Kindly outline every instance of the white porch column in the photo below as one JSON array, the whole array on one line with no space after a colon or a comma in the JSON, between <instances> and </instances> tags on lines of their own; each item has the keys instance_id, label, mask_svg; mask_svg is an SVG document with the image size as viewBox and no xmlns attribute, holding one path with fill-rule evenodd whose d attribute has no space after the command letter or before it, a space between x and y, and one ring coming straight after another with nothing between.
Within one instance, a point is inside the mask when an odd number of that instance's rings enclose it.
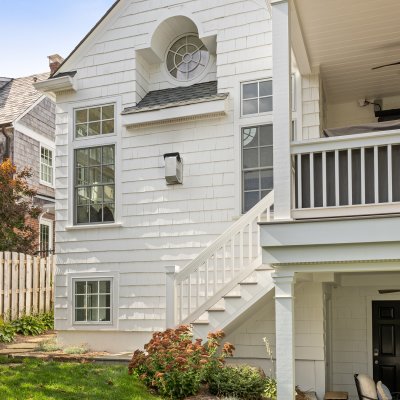
<instances>
[{"instance_id":1,"label":"white porch column","mask_svg":"<svg viewBox=\"0 0 400 400\"><path fill-rule=\"evenodd\" d=\"M293 294L295 278L293 272L277 272L273 274L275 286L275 309L276 331L276 366L277 388L277 400L295 400L295 356L294 333L294 299Z\"/></svg>"},{"instance_id":2,"label":"white porch column","mask_svg":"<svg viewBox=\"0 0 400 400\"><path fill-rule=\"evenodd\" d=\"M273 76L273 128L274 190L274 219L283 220L291 219L291 208L292 196L290 144L292 119L291 90L291 56L290 33L290 5L288 0L271 0L272 12L272 44L273 50L272 54Z\"/></svg>"},{"instance_id":3,"label":"white porch column","mask_svg":"<svg viewBox=\"0 0 400 400\"><path fill-rule=\"evenodd\" d=\"M166 328L174 328L177 323L176 319L177 315L177 305L176 290L175 277L179 270L179 266L165 266L166 274Z\"/></svg>"}]
</instances>

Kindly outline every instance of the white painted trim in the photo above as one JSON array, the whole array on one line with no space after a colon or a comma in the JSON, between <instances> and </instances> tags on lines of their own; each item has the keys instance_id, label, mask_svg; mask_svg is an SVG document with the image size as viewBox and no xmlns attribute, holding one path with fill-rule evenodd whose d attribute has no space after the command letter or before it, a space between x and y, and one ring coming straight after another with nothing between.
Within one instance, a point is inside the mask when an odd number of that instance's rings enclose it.
<instances>
[{"instance_id":1,"label":"white painted trim","mask_svg":"<svg viewBox=\"0 0 400 400\"><path fill-rule=\"evenodd\" d=\"M55 152L54 148L50 148L40 143L39 158L39 183L42 185L52 188L54 188L55 176ZM42 174L41 173L42 164L41 153L42 148L43 148L51 152L52 156L51 158L52 160L52 182L48 182L41 179Z\"/></svg>"},{"instance_id":2,"label":"white painted trim","mask_svg":"<svg viewBox=\"0 0 400 400\"><path fill-rule=\"evenodd\" d=\"M54 250L54 243L53 239L54 233L53 224L54 226L54 221L44 218L42 217L44 216L40 216L39 221L39 248L38 246L39 252L41 247L41 242L40 225L45 225L49 226L49 250L55 251Z\"/></svg>"},{"instance_id":3,"label":"white painted trim","mask_svg":"<svg viewBox=\"0 0 400 400\"><path fill-rule=\"evenodd\" d=\"M109 224L94 224L93 227L99 228L103 226L114 226L121 225L120 220L122 213L122 184L121 180L122 160L121 138L124 133L124 127L119 132L120 122L120 114L122 109L120 97L106 97L94 100L87 100L80 102L76 102L67 106L66 111L69 115L68 124L68 152L68 212L67 225L66 229L80 229L77 227L82 227L82 229L87 229L89 225L75 225L74 220L74 149L115 144L115 223ZM89 137L75 139L73 134L74 130L74 114L76 109L102 105L115 104L115 113L114 120L116 132L114 134Z\"/></svg>"},{"instance_id":4,"label":"white painted trim","mask_svg":"<svg viewBox=\"0 0 400 400\"><path fill-rule=\"evenodd\" d=\"M118 321L119 299L119 272L106 270L105 271L87 272L66 272L68 282L67 285L69 310L68 315L68 322L69 328L66 330L76 330L80 331L85 330L118 330L119 320ZM111 288L112 292L111 299L111 322L103 323L74 323L74 286L73 284L75 280L92 280L105 279L111 279Z\"/></svg>"},{"instance_id":5,"label":"white painted trim","mask_svg":"<svg viewBox=\"0 0 400 400\"><path fill-rule=\"evenodd\" d=\"M102 229L119 228L123 226L122 223L99 223L95 224L88 224L76 225L66 226L65 229L66 231L83 230L98 229Z\"/></svg>"},{"instance_id":6,"label":"white painted trim","mask_svg":"<svg viewBox=\"0 0 400 400\"><path fill-rule=\"evenodd\" d=\"M77 91L77 83L76 76L72 77L68 75L64 75L66 76L57 77L34 83L33 85L35 89L43 93L50 92L55 93L68 90Z\"/></svg>"},{"instance_id":7,"label":"white painted trim","mask_svg":"<svg viewBox=\"0 0 400 400\"><path fill-rule=\"evenodd\" d=\"M122 126L129 128L144 124L163 123L161 122L178 120L183 118L192 117L200 117L209 115L222 114L222 115L226 113L226 99L221 99L212 101L194 104L184 105L156 110L153 110L130 114L122 115L121 118Z\"/></svg>"},{"instance_id":8,"label":"white painted trim","mask_svg":"<svg viewBox=\"0 0 400 400\"><path fill-rule=\"evenodd\" d=\"M341 150L346 150L350 148L354 148L369 147L392 144L400 144L400 130L389 130L391 131L369 132L358 134L341 136L315 139L293 142L291 146L291 154L295 154L326 151Z\"/></svg>"},{"instance_id":9,"label":"white painted trim","mask_svg":"<svg viewBox=\"0 0 400 400\"><path fill-rule=\"evenodd\" d=\"M400 301L400 294L377 294L372 296L367 296L366 299L367 327L366 325L367 333L367 352L368 374L373 378L373 354L372 347L373 349L372 336L372 301Z\"/></svg>"},{"instance_id":10,"label":"white painted trim","mask_svg":"<svg viewBox=\"0 0 400 400\"><path fill-rule=\"evenodd\" d=\"M290 0L291 16L290 22L292 31L291 32L291 37L290 35L292 48L296 59L299 70L302 75L311 75L311 66L307 48L305 42L303 35L302 28L299 16L295 5L293 0Z\"/></svg>"},{"instance_id":11,"label":"white painted trim","mask_svg":"<svg viewBox=\"0 0 400 400\"><path fill-rule=\"evenodd\" d=\"M292 217L295 219L301 219L328 218L335 217L358 216L370 215L387 214L398 214L400 211L400 202L394 202L392 203L368 204L352 205L312 208L296 209L292 210Z\"/></svg>"},{"instance_id":12,"label":"white painted trim","mask_svg":"<svg viewBox=\"0 0 400 400\"><path fill-rule=\"evenodd\" d=\"M55 142L47 138L39 133L24 125L18 122L17 121L14 125L14 129L19 132L42 144L47 147L54 152L55 150Z\"/></svg>"}]
</instances>

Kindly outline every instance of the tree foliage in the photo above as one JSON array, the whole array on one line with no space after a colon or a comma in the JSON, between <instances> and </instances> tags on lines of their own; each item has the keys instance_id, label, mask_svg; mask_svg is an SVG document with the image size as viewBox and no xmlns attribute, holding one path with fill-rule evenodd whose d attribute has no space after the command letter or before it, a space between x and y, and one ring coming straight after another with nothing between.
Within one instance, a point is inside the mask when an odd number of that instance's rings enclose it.
<instances>
[{"instance_id":1,"label":"tree foliage","mask_svg":"<svg viewBox=\"0 0 400 400\"><path fill-rule=\"evenodd\" d=\"M11 161L7 159L0 164L0 251L13 251L31 254L35 252L37 244L36 242L38 233L36 227L26 222L30 219L37 219L41 211L40 207L33 204L33 198L36 194L36 190L27 183L32 174L29 168L25 168L19 171Z\"/></svg>"}]
</instances>

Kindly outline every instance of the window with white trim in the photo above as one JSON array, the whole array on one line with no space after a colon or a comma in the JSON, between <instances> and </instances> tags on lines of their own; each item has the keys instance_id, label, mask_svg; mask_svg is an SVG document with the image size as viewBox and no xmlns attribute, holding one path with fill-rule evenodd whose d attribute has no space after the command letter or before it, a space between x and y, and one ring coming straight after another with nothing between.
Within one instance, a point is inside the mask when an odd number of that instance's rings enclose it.
<instances>
[{"instance_id":1,"label":"window with white trim","mask_svg":"<svg viewBox=\"0 0 400 400\"><path fill-rule=\"evenodd\" d=\"M53 155L53 151L41 145L40 150L40 179L41 183L44 183L49 185L53 185L53 174L54 168Z\"/></svg>"},{"instance_id":2,"label":"window with white trim","mask_svg":"<svg viewBox=\"0 0 400 400\"><path fill-rule=\"evenodd\" d=\"M53 221L41 218L39 225L39 254L43 257L47 257L53 250Z\"/></svg>"},{"instance_id":3,"label":"window with white trim","mask_svg":"<svg viewBox=\"0 0 400 400\"><path fill-rule=\"evenodd\" d=\"M273 126L270 124L260 126L244 127L241 132L242 150L242 211L246 212L250 209L273 189Z\"/></svg>"},{"instance_id":4,"label":"window with white trim","mask_svg":"<svg viewBox=\"0 0 400 400\"><path fill-rule=\"evenodd\" d=\"M103 279L98 279L74 280L74 323L111 323L111 309L112 305L111 296L111 288L112 280L105 278Z\"/></svg>"},{"instance_id":5,"label":"window with white trim","mask_svg":"<svg viewBox=\"0 0 400 400\"><path fill-rule=\"evenodd\" d=\"M74 194L75 208L75 224L101 223L114 222L115 206L115 145L106 145L100 146L76 149L75 152L75 190Z\"/></svg>"},{"instance_id":6,"label":"window with white trim","mask_svg":"<svg viewBox=\"0 0 400 400\"><path fill-rule=\"evenodd\" d=\"M262 80L259 81L242 83L242 89L241 98L242 102L241 106L242 116L249 115L260 114L265 113L272 112L273 108L273 94L272 79Z\"/></svg>"},{"instance_id":7,"label":"window with white trim","mask_svg":"<svg viewBox=\"0 0 400 400\"><path fill-rule=\"evenodd\" d=\"M113 104L108 105L76 109L75 113L74 130L76 139L108 134L113 134L115 130L115 108Z\"/></svg>"}]
</instances>

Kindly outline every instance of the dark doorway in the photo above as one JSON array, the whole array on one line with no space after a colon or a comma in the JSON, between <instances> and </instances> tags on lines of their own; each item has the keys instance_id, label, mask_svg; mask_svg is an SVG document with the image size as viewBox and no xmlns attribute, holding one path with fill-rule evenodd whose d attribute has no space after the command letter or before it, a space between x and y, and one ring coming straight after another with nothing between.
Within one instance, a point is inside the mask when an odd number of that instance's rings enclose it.
<instances>
[{"instance_id":1,"label":"dark doorway","mask_svg":"<svg viewBox=\"0 0 400 400\"><path fill-rule=\"evenodd\" d=\"M373 377L375 381L381 380L392 391L400 391L400 301L372 301L373 349Z\"/></svg>"}]
</instances>

